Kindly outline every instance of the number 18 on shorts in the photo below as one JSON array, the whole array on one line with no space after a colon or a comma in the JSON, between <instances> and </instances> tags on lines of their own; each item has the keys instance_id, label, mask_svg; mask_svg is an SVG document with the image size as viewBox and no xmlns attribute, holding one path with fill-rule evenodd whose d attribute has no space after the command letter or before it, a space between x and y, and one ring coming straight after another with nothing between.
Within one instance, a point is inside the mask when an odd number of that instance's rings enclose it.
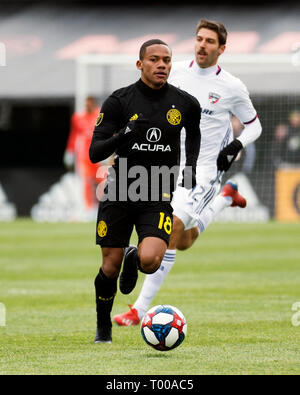
<instances>
[{"instance_id":1,"label":"number 18 on shorts","mask_svg":"<svg viewBox=\"0 0 300 395\"><path fill-rule=\"evenodd\" d=\"M96 242L103 247L128 247L134 226L138 235L139 243L146 237L157 237L163 239L168 245L172 229L172 223L173 219L172 212L173 210L170 204L148 204L140 205L122 204L118 202L115 204L108 204L104 202L100 204L98 213L97 228Z\"/></svg>"}]
</instances>

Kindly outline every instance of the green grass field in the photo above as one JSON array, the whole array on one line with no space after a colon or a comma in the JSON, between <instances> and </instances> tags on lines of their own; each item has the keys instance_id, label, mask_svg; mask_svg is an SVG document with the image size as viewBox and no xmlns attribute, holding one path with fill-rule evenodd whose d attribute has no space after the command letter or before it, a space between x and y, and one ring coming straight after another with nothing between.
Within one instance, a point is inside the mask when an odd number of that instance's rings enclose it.
<instances>
[{"instance_id":1,"label":"green grass field","mask_svg":"<svg viewBox=\"0 0 300 395\"><path fill-rule=\"evenodd\" d=\"M19 220L13 223L0 223L0 300L6 307L6 326L0 327L0 374L171 374L300 374L300 326L292 326L292 304L300 301L300 224L213 224L197 241L193 248L185 252L178 252L176 263L153 304L171 304L178 307L185 314L188 324L187 338L179 348L168 352L155 351L144 343L138 326L128 328L113 326L113 345L92 344L95 332L94 279L100 264L100 248L94 244L94 224L39 224L26 220ZM131 295L126 296L118 292L113 309L113 314L125 311L128 303L133 303L140 289L144 275L140 275L138 285Z\"/></svg>"}]
</instances>

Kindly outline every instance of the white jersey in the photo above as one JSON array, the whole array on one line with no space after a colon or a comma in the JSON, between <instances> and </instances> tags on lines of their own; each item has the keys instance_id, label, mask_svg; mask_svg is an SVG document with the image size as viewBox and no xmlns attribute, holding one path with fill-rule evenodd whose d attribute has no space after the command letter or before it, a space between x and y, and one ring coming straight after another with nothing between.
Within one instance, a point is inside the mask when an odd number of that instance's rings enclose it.
<instances>
[{"instance_id":1,"label":"white jersey","mask_svg":"<svg viewBox=\"0 0 300 395\"><path fill-rule=\"evenodd\" d=\"M200 68L195 61L174 62L168 82L173 85L187 92L197 98L201 107L201 119L200 123L201 135L201 146L197 166L208 168L213 172L216 172L216 162L219 152L233 140L233 134L230 120L232 114L236 115L239 120L245 124L251 123L256 119L257 115L249 96L246 86L238 79L217 65L207 68ZM183 128L181 139L181 166L184 166L185 160L185 131Z\"/></svg>"}]
</instances>

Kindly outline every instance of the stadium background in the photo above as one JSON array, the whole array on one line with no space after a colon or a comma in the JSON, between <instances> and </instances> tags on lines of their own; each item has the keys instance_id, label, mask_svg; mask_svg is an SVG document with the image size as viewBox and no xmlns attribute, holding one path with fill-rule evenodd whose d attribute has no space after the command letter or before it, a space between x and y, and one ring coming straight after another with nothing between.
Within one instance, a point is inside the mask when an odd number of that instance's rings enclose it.
<instances>
[{"instance_id":1,"label":"stadium background","mask_svg":"<svg viewBox=\"0 0 300 395\"><path fill-rule=\"evenodd\" d=\"M14 205L17 217L30 216L32 208L66 172L62 159L69 131L70 118L76 107L80 106L80 87L78 96L78 57L89 53L101 55L102 66L88 68L89 82L85 85L86 93L96 94L100 102L115 88L133 82L138 75L135 69L134 60L141 43L150 37L158 36L170 43L175 59L188 55L192 58L192 38L197 21L203 17L223 21L229 32L228 49L218 63L244 81L249 90L263 127L263 134L255 144L255 163L247 170L243 165L244 158L235 163L229 175L242 174L242 182L250 183L254 196L254 211L250 211L246 219L263 220L276 217L276 204L282 193L282 188L276 191L275 178L278 167L293 168L295 173L289 195L283 204L292 206L292 221L300 220L300 178L298 168L300 161L290 164L282 163L277 150L274 131L279 124L287 124L289 112L300 109L300 57L297 51L300 46L300 5L272 2L272 8L266 1L263 7L254 2L239 7L229 2L212 6L200 6L192 3L180 6L171 2L157 2L141 7L133 2L125 6L117 2L110 2L109 6L93 2L63 2L58 5L53 2L15 2L1 1L0 40L5 46L5 66L0 66L0 164L1 204Z\"/></svg>"}]
</instances>

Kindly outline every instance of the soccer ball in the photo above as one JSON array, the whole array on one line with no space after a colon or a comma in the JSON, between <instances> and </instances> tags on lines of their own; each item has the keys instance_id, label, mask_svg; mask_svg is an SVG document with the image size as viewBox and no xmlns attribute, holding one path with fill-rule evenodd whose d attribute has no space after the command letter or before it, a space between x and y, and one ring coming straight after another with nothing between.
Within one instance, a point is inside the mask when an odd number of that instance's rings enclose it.
<instances>
[{"instance_id":1,"label":"soccer ball","mask_svg":"<svg viewBox=\"0 0 300 395\"><path fill-rule=\"evenodd\" d=\"M146 343L159 351L167 351L177 347L184 341L187 331L187 325L185 317L180 310L175 307L168 305L159 305L150 309L145 315L141 323L141 330L142 336Z\"/></svg>"}]
</instances>

